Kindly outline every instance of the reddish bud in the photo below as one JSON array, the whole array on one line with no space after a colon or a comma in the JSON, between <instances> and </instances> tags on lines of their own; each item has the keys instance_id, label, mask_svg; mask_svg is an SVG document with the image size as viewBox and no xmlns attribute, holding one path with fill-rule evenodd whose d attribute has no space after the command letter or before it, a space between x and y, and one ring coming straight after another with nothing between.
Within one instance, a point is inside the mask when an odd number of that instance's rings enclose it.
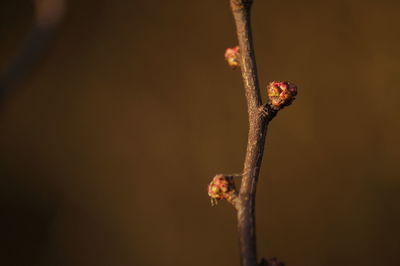
<instances>
[{"instance_id":1,"label":"reddish bud","mask_svg":"<svg viewBox=\"0 0 400 266\"><path fill-rule=\"evenodd\" d=\"M269 102L270 105L273 109L278 110L282 108L291 104L295 98L297 94L297 86L294 84L286 81L280 82L274 81L268 84L267 90L268 94Z\"/></svg>"},{"instance_id":2,"label":"reddish bud","mask_svg":"<svg viewBox=\"0 0 400 266\"><path fill-rule=\"evenodd\" d=\"M232 176L226 176L222 174L217 174L213 179L208 186L208 195L209 195L211 199L212 205L216 205L217 204L219 200L224 199L231 201L236 194L236 188Z\"/></svg>"},{"instance_id":3,"label":"reddish bud","mask_svg":"<svg viewBox=\"0 0 400 266\"><path fill-rule=\"evenodd\" d=\"M237 46L232 48L227 48L225 52L225 58L227 61L229 66L234 69L238 67L240 64L240 48L241 47Z\"/></svg>"}]
</instances>

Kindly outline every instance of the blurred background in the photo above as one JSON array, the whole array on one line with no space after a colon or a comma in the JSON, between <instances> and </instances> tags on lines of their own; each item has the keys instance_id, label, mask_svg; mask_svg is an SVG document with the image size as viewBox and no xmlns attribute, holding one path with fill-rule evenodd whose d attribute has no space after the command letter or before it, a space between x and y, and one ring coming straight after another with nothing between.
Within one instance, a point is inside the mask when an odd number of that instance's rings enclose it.
<instances>
[{"instance_id":1,"label":"blurred background","mask_svg":"<svg viewBox=\"0 0 400 266\"><path fill-rule=\"evenodd\" d=\"M171 265L239 265L235 210L224 201L212 208L206 192L207 184L216 173L241 173L247 136L247 113L240 71L229 69L223 57L226 48L236 45L236 37L228 0L222 1L141 1L69 0L67 13L42 59L18 83L0 108L0 265L86 266ZM290 266L383 265L400 265L400 220L399 121L400 73L399 2L386 0L300 1L256 1L253 8L254 39L262 88L271 80L290 80L299 86L299 94L294 104L281 112L270 125L257 196L257 231L260 256L276 256ZM34 5L28 0L0 1L0 67L5 70L34 25Z\"/></svg>"}]
</instances>

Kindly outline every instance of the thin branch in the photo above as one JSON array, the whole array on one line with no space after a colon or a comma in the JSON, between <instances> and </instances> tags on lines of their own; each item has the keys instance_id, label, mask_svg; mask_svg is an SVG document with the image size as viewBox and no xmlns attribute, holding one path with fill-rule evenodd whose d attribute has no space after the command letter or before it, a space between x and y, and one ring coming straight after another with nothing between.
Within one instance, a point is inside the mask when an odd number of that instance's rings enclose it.
<instances>
[{"instance_id":1,"label":"thin branch","mask_svg":"<svg viewBox=\"0 0 400 266\"><path fill-rule=\"evenodd\" d=\"M232 185L233 179L226 178L230 175L217 174L209 186L209 195L212 200L226 199L237 209L238 228L242 266L280 266L284 264L274 258L270 259L262 259L258 265L256 239L255 212L255 204L256 188L263 156L268 124L280 109L291 104L297 94L297 87L293 84L289 82L279 82L273 81L267 86L268 98L266 105L262 103L251 30L251 7L254 0L230 0L231 7L236 26L236 30L239 43L239 47L229 48L226 50L225 57L229 65L233 68L240 66L245 90L245 94L247 102L249 122L249 128L247 146L241 185L239 192L236 191L236 186ZM227 195L235 195L234 202ZM219 193L214 193L213 189Z\"/></svg>"},{"instance_id":2,"label":"thin branch","mask_svg":"<svg viewBox=\"0 0 400 266\"><path fill-rule=\"evenodd\" d=\"M253 266L257 265L256 231L255 220L255 203L256 187L263 155L267 126L268 116L263 113L262 103L260 93L254 50L253 46L250 16L252 1L245 1L231 0L231 7L236 25L241 57L240 63L247 101L249 120L249 129L246 153L243 172L244 174L239 195L241 201L241 205L237 213L239 238L242 266Z\"/></svg>"}]
</instances>

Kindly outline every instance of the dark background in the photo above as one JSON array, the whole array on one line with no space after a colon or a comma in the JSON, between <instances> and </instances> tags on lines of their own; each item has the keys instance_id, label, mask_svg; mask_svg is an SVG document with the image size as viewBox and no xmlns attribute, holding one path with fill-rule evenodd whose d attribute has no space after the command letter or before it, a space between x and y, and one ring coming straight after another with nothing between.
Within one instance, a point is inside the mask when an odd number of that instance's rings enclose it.
<instances>
[{"instance_id":1,"label":"dark background","mask_svg":"<svg viewBox=\"0 0 400 266\"><path fill-rule=\"evenodd\" d=\"M224 49L237 43L228 0L186 1L142 1L70 0L68 12L44 60L19 84L17 92L5 102L0 114L0 265L126 266L131 265L239 265L235 212L225 201L212 209L206 191L207 184L216 173L238 173L242 170L247 134L247 114L240 72L229 69L223 58ZM400 229L399 112L398 107L400 76L399 1L270 1L256 0L253 9L254 39L262 87L272 80L290 80L299 86L299 95L294 105L282 111L270 125L257 196L257 230L260 256L276 256L291 266L384 265L400 265ZM33 5L26 0L0 2L0 64L4 70L33 24Z\"/></svg>"}]
</instances>

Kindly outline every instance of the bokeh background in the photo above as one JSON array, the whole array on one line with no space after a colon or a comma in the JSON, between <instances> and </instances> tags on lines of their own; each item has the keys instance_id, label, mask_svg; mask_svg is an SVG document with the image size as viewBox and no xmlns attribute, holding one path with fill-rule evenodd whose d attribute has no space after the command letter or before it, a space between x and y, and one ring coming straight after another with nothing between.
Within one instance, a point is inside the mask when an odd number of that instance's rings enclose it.
<instances>
[{"instance_id":1,"label":"bokeh background","mask_svg":"<svg viewBox=\"0 0 400 266\"><path fill-rule=\"evenodd\" d=\"M122 266L135 265L239 265L235 213L232 207L224 202L212 208L206 192L207 185L215 173L240 173L242 168L247 134L247 114L240 72L228 68L223 57L224 49L237 43L228 1L175 1L69 0L67 13L43 60L35 66L31 74L20 81L14 93L2 105L0 116L0 265ZM386 0L298 1L255 1L253 9L254 39L262 87L272 80L289 80L299 85L299 95L294 105L282 111L270 125L257 196L257 230L260 256L276 256L291 266L400 265L400 215L399 126L400 71L399 2ZM4 70L33 26L33 4L27 0L0 1L0 65Z\"/></svg>"}]
</instances>

